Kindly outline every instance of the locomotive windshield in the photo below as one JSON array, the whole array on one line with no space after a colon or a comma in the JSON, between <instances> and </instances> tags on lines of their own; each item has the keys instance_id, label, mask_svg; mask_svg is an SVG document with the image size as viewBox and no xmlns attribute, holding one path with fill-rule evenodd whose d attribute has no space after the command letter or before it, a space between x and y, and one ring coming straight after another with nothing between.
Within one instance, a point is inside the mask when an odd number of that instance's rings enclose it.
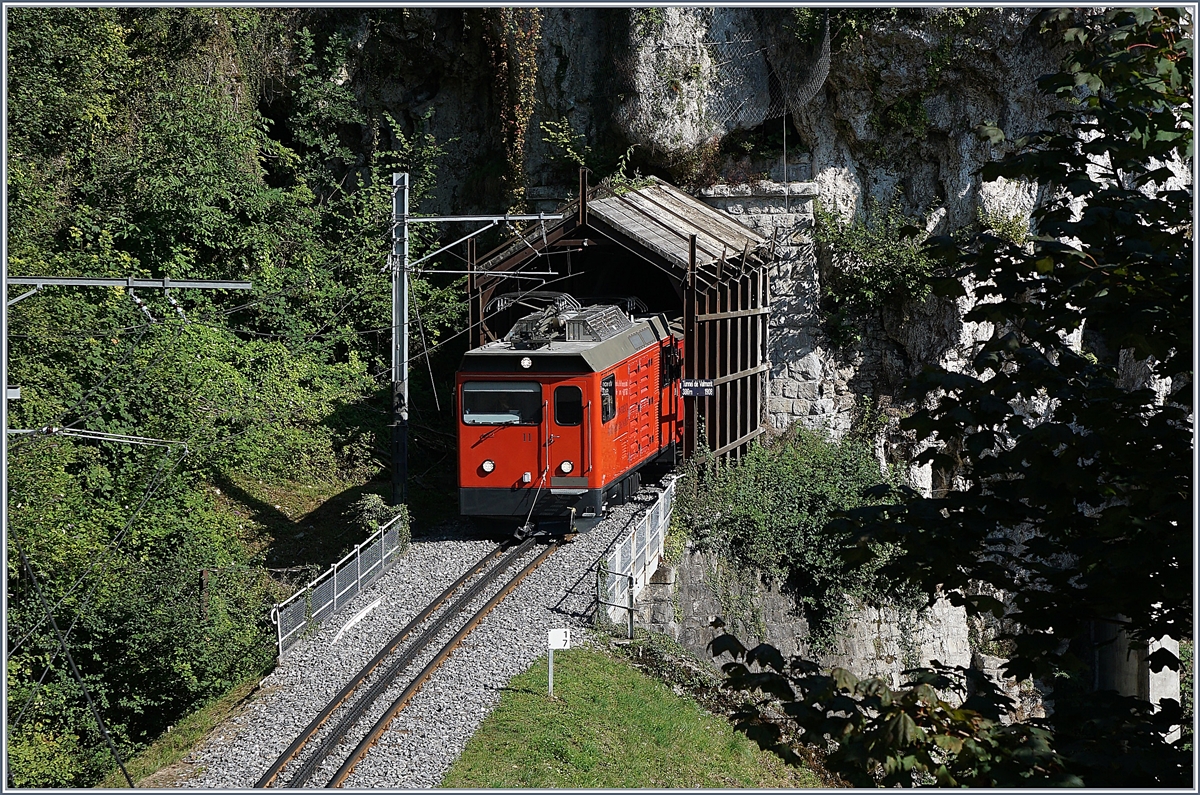
<instances>
[{"instance_id":1,"label":"locomotive windshield","mask_svg":"<svg viewBox=\"0 0 1200 795\"><path fill-rule=\"evenodd\" d=\"M463 422L468 425L540 424L542 418L542 396L540 384L524 382L480 382L464 382L462 399L463 411Z\"/></svg>"}]
</instances>

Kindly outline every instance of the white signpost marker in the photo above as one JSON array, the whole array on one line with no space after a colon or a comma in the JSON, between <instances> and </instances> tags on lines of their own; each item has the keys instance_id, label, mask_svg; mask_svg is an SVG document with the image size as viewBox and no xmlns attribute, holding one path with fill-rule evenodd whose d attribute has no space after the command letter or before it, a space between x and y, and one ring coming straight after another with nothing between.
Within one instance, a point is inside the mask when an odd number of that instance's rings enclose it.
<instances>
[{"instance_id":1,"label":"white signpost marker","mask_svg":"<svg viewBox=\"0 0 1200 795\"><path fill-rule=\"evenodd\" d=\"M554 691L554 652L557 648L565 650L570 648L570 632L569 628L551 629L548 634L548 653L549 657L548 684L549 696L553 699Z\"/></svg>"}]
</instances>

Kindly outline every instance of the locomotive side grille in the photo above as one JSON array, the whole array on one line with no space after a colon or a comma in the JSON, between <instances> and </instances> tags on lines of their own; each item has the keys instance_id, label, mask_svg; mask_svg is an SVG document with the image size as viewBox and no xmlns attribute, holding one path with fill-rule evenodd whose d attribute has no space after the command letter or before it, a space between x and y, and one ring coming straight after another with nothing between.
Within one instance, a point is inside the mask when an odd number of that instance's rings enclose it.
<instances>
[{"instance_id":1,"label":"locomotive side grille","mask_svg":"<svg viewBox=\"0 0 1200 795\"><path fill-rule=\"evenodd\" d=\"M603 341L631 328L633 324L625 313L615 306L609 305L599 305L585 308L575 315L568 318L566 324L566 341Z\"/></svg>"}]
</instances>

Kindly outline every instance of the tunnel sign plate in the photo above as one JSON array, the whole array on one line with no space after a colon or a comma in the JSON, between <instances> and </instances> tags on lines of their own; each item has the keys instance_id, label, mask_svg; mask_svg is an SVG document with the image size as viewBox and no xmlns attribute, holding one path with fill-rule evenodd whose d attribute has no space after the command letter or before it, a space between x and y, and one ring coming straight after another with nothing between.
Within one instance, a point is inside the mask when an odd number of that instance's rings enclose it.
<instances>
[{"instance_id":1,"label":"tunnel sign plate","mask_svg":"<svg viewBox=\"0 0 1200 795\"><path fill-rule=\"evenodd\" d=\"M715 387L713 379L681 379L681 392L684 397L710 397L714 395Z\"/></svg>"},{"instance_id":2,"label":"tunnel sign plate","mask_svg":"<svg viewBox=\"0 0 1200 795\"><path fill-rule=\"evenodd\" d=\"M548 649L553 650L570 648L570 632L569 628L564 628L560 629L553 629L548 632Z\"/></svg>"}]
</instances>

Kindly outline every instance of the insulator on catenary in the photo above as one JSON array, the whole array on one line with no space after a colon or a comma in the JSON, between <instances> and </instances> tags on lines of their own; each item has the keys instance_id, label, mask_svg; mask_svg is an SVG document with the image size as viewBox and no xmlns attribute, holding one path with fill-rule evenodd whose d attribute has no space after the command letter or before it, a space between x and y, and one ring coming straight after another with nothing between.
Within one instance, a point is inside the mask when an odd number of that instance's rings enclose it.
<instances>
[{"instance_id":1,"label":"insulator on catenary","mask_svg":"<svg viewBox=\"0 0 1200 795\"><path fill-rule=\"evenodd\" d=\"M166 288L163 291L170 305L181 319L186 323L190 323L178 302L172 296Z\"/></svg>"},{"instance_id":2,"label":"insulator on catenary","mask_svg":"<svg viewBox=\"0 0 1200 795\"><path fill-rule=\"evenodd\" d=\"M131 290L129 290L129 294L135 304L151 323L156 323L157 321L150 312L144 301Z\"/></svg>"}]
</instances>

